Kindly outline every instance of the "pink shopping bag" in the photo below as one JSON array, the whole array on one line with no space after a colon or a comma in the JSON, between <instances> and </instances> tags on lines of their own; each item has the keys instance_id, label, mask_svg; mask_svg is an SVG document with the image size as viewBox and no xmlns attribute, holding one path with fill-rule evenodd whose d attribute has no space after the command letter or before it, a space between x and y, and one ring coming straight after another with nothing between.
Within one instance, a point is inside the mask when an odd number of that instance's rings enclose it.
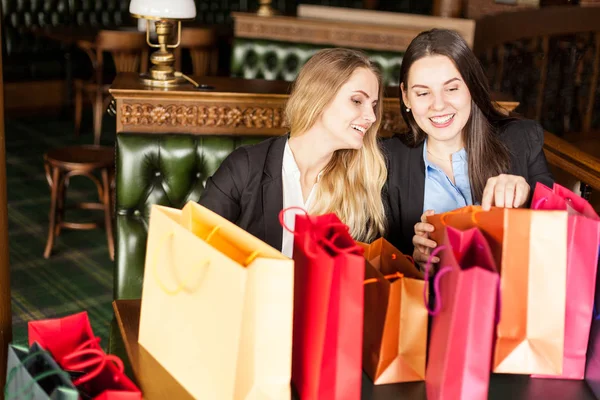
<instances>
[{"instance_id":1,"label":"pink shopping bag","mask_svg":"<svg viewBox=\"0 0 600 400\"><path fill-rule=\"evenodd\" d=\"M429 348L429 355L425 381L428 400L487 400L494 339L494 331L499 315L498 308L499 276L488 243L478 228L460 231L451 227L445 227L444 238L440 246L433 251L432 258L437 252L440 258L440 268L433 281L435 305L430 312L433 316ZM429 264L426 268L426 282L430 268ZM425 297L426 305L429 300Z\"/></svg>"},{"instance_id":2,"label":"pink shopping bag","mask_svg":"<svg viewBox=\"0 0 600 400\"><path fill-rule=\"evenodd\" d=\"M567 276L563 370L561 375L531 375L538 378L575 379L580 380L584 378L587 351L592 315L598 257L598 247L600 240L600 219L592 207L586 200L567 189L557 184L551 189L538 182L532 198L531 208L539 210L564 210L569 211L567 237Z\"/></svg>"}]
</instances>

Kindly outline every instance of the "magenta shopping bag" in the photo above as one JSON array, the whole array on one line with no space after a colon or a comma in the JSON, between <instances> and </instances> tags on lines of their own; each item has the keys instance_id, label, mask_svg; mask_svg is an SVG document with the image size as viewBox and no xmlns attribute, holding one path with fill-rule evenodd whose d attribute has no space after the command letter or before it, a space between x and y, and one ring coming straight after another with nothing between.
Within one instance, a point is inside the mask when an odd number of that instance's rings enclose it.
<instances>
[{"instance_id":1,"label":"magenta shopping bag","mask_svg":"<svg viewBox=\"0 0 600 400\"><path fill-rule=\"evenodd\" d=\"M565 210L569 212L568 222L567 245L567 277L564 344L563 371L561 375L531 375L538 378L575 379L580 380L584 378L586 359L592 316L598 258L598 246L600 242L600 219L592 207L586 200L567 189L557 184L551 189L540 183L536 184L530 208L540 210Z\"/></svg>"},{"instance_id":2,"label":"magenta shopping bag","mask_svg":"<svg viewBox=\"0 0 600 400\"><path fill-rule=\"evenodd\" d=\"M434 251L432 257L437 253L440 258L440 268L433 281L435 304L430 312L433 316L429 347L429 355L425 381L428 400L483 400L487 400L493 350L495 325L499 316L498 308L499 275L487 241L477 227L462 232L450 227L445 227L444 240ZM426 281L430 264L426 268ZM429 301L425 296L425 304Z\"/></svg>"}]
</instances>

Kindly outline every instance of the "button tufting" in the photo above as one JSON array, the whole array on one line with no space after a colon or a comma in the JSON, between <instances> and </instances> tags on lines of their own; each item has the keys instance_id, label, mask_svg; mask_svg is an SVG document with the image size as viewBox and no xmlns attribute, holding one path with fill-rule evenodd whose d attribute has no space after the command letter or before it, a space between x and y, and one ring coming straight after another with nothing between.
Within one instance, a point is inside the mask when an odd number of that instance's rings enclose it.
<instances>
[{"instance_id":1,"label":"button tufting","mask_svg":"<svg viewBox=\"0 0 600 400\"><path fill-rule=\"evenodd\" d=\"M201 177L201 173L199 172L196 173L196 178L200 178Z\"/></svg>"},{"instance_id":2,"label":"button tufting","mask_svg":"<svg viewBox=\"0 0 600 400\"><path fill-rule=\"evenodd\" d=\"M160 171L156 171L155 174L156 177L160 177L161 176L161 172Z\"/></svg>"}]
</instances>

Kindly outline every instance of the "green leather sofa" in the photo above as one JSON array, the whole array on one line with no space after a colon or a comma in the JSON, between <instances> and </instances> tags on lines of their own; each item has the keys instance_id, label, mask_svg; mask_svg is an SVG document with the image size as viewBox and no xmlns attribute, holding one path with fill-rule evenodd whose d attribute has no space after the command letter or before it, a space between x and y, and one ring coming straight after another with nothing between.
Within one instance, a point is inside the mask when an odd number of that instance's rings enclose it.
<instances>
[{"instance_id":1,"label":"green leather sofa","mask_svg":"<svg viewBox=\"0 0 600 400\"><path fill-rule=\"evenodd\" d=\"M181 209L188 201L198 201L208 179L216 170L229 153L241 145L257 143L266 137L206 135L160 134L141 134L119 133L116 139L116 167L117 171L115 217L115 252L114 299L135 299L141 297L148 225L151 205L158 204ZM120 355L126 361L123 343L116 324L113 320L109 343L109 352Z\"/></svg>"},{"instance_id":2,"label":"green leather sofa","mask_svg":"<svg viewBox=\"0 0 600 400\"><path fill-rule=\"evenodd\" d=\"M332 46L282 42L278 41L240 38L235 38L233 45L231 63L231 76L249 79L260 79L293 81L304 64L315 52L323 48ZM402 61L403 53L368 50L363 50L373 62L377 64L382 72L384 82L386 86L398 86L398 82L400 67Z\"/></svg>"}]
</instances>

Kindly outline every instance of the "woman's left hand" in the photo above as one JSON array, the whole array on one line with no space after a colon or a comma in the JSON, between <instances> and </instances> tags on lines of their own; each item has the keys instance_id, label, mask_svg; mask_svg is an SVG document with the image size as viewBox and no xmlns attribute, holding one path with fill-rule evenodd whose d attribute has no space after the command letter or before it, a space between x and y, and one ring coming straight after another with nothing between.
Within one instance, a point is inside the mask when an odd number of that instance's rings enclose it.
<instances>
[{"instance_id":1,"label":"woman's left hand","mask_svg":"<svg viewBox=\"0 0 600 400\"><path fill-rule=\"evenodd\" d=\"M510 208L518 208L523 206L526 202L529 196L530 188L527 182L523 177L514 175L502 174L488 179L483 192L481 204L483 210L488 211L492 206Z\"/></svg>"}]
</instances>

